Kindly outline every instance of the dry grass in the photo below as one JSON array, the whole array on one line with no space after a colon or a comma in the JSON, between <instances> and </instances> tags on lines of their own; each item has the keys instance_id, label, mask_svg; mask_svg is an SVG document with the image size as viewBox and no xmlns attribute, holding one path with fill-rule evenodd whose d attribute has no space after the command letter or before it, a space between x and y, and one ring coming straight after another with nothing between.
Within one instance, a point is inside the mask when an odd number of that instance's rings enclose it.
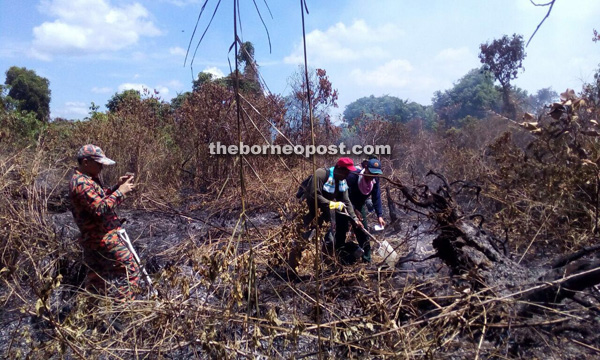
<instances>
[{"instance_id":1,"label":"dry grass","mask_svg":"<svg viewBox=\"0 0 600 360\"><path fill-rule=\"evenodd\" d=\"M512 350L510 344L522 331L528 337L530 328L546 328L574 319L584 319L584 314L549 310L543 316L520 319L509 312L519 301L517 296L501 296L491 287L472 292L469 287L447 286L454 282L443 272L427 276L378 266L342 266L331 260L319 258L319 277L315 276L315 256L324 256L311 247L306 251L300 268L301 282L290 282L280 276L291 239L298 239L299 218L282 218L280 226L254 227L249 218L225 229L230 235L214 229L201 238L192 234L176 246L158 254L170 264L153 275L160 295L154 299L133 301L125 304L84 292L72 282L72 275L62 269L67 258L77 257L77 249L56 233L44 206L49 194L40 193L33 180L39 176L41 164L24 160L29 158L23 152L2 161L4 200L2 218L7 224L3 229L2 285L3 320L5 325L3 353L10 358L253 358L261 357L280 358L483 358L525 356L528 350ZM560 342L542 330L535 341L548 343L545 348L560 354ZM158 200L148 201L156 210L173 211ZM280 206L292 214L298 210L297 205L285 202ZM220 202L211 202L204 205L218 209ZM286 182L279 177L276 182L285 188ZM116 320L121 325L118 330L112 323ZM383 260L375 256L375 265Z\"/></svg>"},{"instance_id":2,"label":"dry grass","mask_svg":"<svg viewBox=\"0 0 600 360\"><path fill-rule=\"evenodd\" d=\"M235 140L234 117L226 117L220 129L207 129L200 120L208 122L211 117L189 103L190 113L172 114L151 99L81 124L58 124L47 129L36 146L3 152L0 162L0 300L2 304L2 352L6 358L400 358L484 358L561 357L567 350L583 356L597 355L598 336L571 329L574 322L589 327L595 326L594 309L575 305L543 309L524 318L514 312L524 288L509 292L481 282L476 273L452 278L445 266L430 259L425 272L386 268L376 255L372 265L341 266L308 243L300 268L301 282L284 279L286 256L293 241L299 241L301 206L291 200L299 182L312 170L312 164L298 160L269 157L244 160L245 190L240 189L238 157L215 160L199 150L194 138L200 134L215 137L218 131ZM469 180L483 188L478 202L471 192L460 200L467 210L485 215L487 227L500 235L508 228L510 251L536 264L544 247L577 249L593 241L596 216L587 183L595 173L582 168L573 176L566 160L573 161L565 150L563 162L553 163L552 178L546 178L550 164L531 165L523 160L529 148L521 144L529 138L521 135L497 137L508 128L506 120L488 118L489 123L475 123L457 133L431 133L412 125L375 123L360 141L393 141L395 154L383 160L386 173L408 184L436 186L423 177L428 168L444 173L451 180ZM152 274L159 292L158 298L120 303L81 290L81 253L68 234L59 231L47 210L64 188L72 155L83 142L99 143L120 165L104 174L109 183L122 172L134 169L142 186L129 207L203 224L202 232L182 231L178 242L155 255L163 260L162 265ZM402 213L404 230L393 235L399 252L406 253L415 231L431 228L426 215L413 211ZM248 124L248 138L255 142L268 127ZM280 215L271 223L257 221L257 214ZM591 155L598 151L595 141L584 142ZM404 206L397 190L390 189L394 201ZM553 329L563 326L564 336L557 336ZM531 182L530 173L547 181ZM572 214L566 223L559 221L566 213Z\"/></svg>"}]
</instances>

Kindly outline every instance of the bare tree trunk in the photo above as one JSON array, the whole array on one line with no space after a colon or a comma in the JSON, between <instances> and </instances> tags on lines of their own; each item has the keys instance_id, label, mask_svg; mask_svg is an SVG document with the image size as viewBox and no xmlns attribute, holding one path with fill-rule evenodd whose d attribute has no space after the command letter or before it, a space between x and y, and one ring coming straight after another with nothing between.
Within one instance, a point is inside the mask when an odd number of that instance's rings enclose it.
<instances>
[{"instance_id":1,"label":"bare tree trunk","mask_svg":"<svg viewBox=\"0 0 600 360\"><path fill-rule=\"evenodd\" d=\"M513 120L516 120L516 109L514 105L515 104L512 104L510 100L510 95L511 87L509 84L505 86L502 86L503 108L503 109L505 116Z\"/></svg>"},{"instance_id":2,"label":"bare tree trunk","mask_svg":"<svg viewBox=\"0 0 600 360\"><path fill-rule=\"evenodd\" d=\"M397 212L397 209L394 202L392 198L388 187L387 186L385 190L386 192L386 197L388 205L389 214L392 226L394 227L394 230L399 231L401 230L401 225L398 220L399 220Z\"/></svg>"}]
</instances>

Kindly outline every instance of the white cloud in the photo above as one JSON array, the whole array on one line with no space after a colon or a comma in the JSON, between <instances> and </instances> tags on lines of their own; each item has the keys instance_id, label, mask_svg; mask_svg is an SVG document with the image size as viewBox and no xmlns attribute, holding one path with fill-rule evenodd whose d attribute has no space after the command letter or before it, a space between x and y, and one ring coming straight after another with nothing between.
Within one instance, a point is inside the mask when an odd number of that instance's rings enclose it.
<instances>
[{"instance_id":1,"label":"white cloud","mask_svg":"<svg viewBox=\"0 0 600 360\"><path fill-rule=\"evenodd\" d=\"M205 68L202 72L204 72L212 74L214 79L221 78L225 76L224 74L219 68L215 67L207 67L209 68Z\"/></svg>"},{"instance_id":2,"label":"white cloud","mask_svg":"<svg viewBox=\"0 0 600 360\"><path fill-rule=\"evenodd\" d=\"M160 96L165 99L170 98L169 93L170 93L169 88L165 87L167 86L157 85L158 86L154 87L154 90L157 91Z\"/></svg>"},{"instance_id":3,"label":"white cloud","mask_svg":"<svg viewBox=\"0 0 600 360\"><path fill-rule=\"evenodd\" d=\"M403 36L405 32L393 24L384 24L378 27L371 27L363 20L355 20L353 24L348 26L341 22L336 24L325 31L315 30L306 35L306 39L308 55L312 62L322 63L333 62L348 62L367 59L375 59L390 58L389 43L393 40ZM290 64L297 64L303 62L303 44L297 44L292 54L284 58L284 62Z\"/></svg>"},{"instance_id":4,"label":"white cloud","mask_svg":"<svg viewBox=\"0 0 600 360\"><path fill-rule=\"evenodd\" d=\"M169 49L169 53L172 55L179 56L185 56L186 52L186 50L180 47L173 47Z\"/></svg>"},{"instance_id":5,"label":"white cloud","mask_svg":"<svg viewBox=\"0 0 600 360\"><path fill-rule=\"evenodd\" d=\"M365 86L387 87L398 88L406 86L409 82L408 76L414 69L408 60L401 59L395 59L373 69L364 71L360 69L355 69L351 71L350 76L358 85Z\"/></svg>"},{"instance_id":6,"label":"white cloud","mask_svg":"<svg viewBox=\"0 0 600 360\"><path fill-rule=\"evenodd\" d=\"M109 87L94 87L91 89L92 93L101 94L105 94L113 92L111 91L113 90Z\"/></svg>"},{"instance_id":7,"label":"white cloud","mask_svg":"<svg viewBox=\"0 0 600 360\"><path fill-rule=\"evenodd\" d=\"M52 113L52 118L58 118L56 117L67 119L81 119L85 117L89 114L89 105L85 103L81 102L66 102L63 107L56 110Z\"/></svg>"},{"instance_id":8,"label":"white cloud","mask_svg":"<svg viewBox=\"0 0 600 360\"><path fill-rule=\"evenodd\" d=\"M150 88L146 85L141 83L124 83L118 86L118 92L122 92L126 90L136 90L143 94L144 90L148 89Z\"/></svg>"},{"instance_id":9,"label":"white cloud","mask_svg":"<svg viewBox=\"0 0 600 360\"><path fill-rule=\"evenodd\" d=\"M126 90L137 90L143 95L146 93L150 94L154 94L157 92L161 97L165 98L169 98L169 92L170 92L168 87L162 85L158 85L154 87L147 86L146 84L140 83L124 83L118 86L118 92L122 92Z\"/></svg>"},{"instance_id":10,"label":"white cloud","mask_svg":"<svg viewBox=\"0 0 600 360\"><path fill-rule=\"evenodd\" d=\"M156 36L161 34L160 30L149 20L150 14L141 4L137 3L121 6L113 6L109 0L42 0L39 8L39 12L56 18L51 22L45 22L33 29L34 36L32 52L41 58L59 54L81 54L100 53L110 51L116 51L136 44L141 36Z\"/></svg>"}]
</instances>

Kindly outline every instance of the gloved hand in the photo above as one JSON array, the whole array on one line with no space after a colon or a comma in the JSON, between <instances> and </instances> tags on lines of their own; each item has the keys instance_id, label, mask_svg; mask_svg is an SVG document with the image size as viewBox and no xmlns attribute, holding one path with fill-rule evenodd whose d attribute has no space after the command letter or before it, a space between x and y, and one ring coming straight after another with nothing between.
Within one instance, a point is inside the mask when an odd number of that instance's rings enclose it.
<instances>
[{"instance_id":1,"label":"gloved hand","mask_svg":"<svg viewBox=\"0 0 600 360\"><path fill-rule=\"evenodd\" d=\"M345 206L343 202L341 202L331 201L329 204L329 208L331 209L335 209L340 211L344 211L343 210Z\"/></svg>"}]
</instances>

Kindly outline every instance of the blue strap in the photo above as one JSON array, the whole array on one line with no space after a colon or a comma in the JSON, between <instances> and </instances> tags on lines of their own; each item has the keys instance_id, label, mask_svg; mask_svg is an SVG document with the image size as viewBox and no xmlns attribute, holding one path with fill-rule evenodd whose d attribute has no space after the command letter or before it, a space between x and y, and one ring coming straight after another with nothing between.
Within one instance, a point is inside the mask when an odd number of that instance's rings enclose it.
<instances>
[{"instance_id":1,"label":"blue strap","mask_svg":"<svg viewBox=\"0 0 600 360\"><path fill-rule=\"evenodd\" d=\"M324 183L323 188L324 191L332 194L335 193L335 181L333 173L334 171L334 167L329 168L329 175L328 180ZM338 189L340 192L344 192L349 188L345 179L340 181L339 180Z\"/></svg>"}]
</instances>

